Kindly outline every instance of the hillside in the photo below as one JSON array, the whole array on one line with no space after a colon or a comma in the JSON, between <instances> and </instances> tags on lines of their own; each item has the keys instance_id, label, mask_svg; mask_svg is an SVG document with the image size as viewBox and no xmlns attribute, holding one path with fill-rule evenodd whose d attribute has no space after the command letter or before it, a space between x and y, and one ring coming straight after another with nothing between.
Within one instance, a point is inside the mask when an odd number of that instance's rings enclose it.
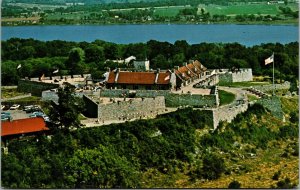
<instances>
[{"instance_id":1,"label":"hillside","mask_svg":"<svg viewBox=\"0 0 300 190\"><path fill-rule=\"evenodd\" d=\"M288 121L285 123L273 117L271 113L259 105L255 104L246 112L237 116L231 124L222 123L217 131L210 131L208 127L211 123L211 113L189 109L182 109L175 112L162 115L155 119L134 121L121 124L114 124L100 127L80 129L69 133L57 132L51 137L40 136L22 141L17 140L10 143L8 147L8 154L2 155L2 185L7 188L131 188L135 187L142 188L226 188L234 179L244 188L295 187L298 183L298 124ZM289 99L288 97L284 105L288 105ZM293 107L291 112L296 111Z\"/></svg>"}]
</instances>

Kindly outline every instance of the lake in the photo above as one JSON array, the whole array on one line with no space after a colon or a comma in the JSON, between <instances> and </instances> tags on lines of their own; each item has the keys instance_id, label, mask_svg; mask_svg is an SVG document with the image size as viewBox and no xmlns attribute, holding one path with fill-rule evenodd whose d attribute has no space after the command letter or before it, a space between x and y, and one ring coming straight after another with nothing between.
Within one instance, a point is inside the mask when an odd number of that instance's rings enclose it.
<instances>
[{"instance_id":1,"label":"lake","mask_svg":"<svg viewBox=\"0 0 300 190\"><path fill-rule=\"evenodd\" d=\"M286 25L237 25L233 24L223 25L213 24L185 25L173 24L169 25L165 24L157 24L153 25L75 25L53 26L24 26L2 27L2 40L6 40L13 37L22 38L32 38L43 41L60 40L81 42L82 41L91 42L97 39L121 44L125 44L141 42L146 42L150 40L165 41L173 43L177 40L185 40L190 44L195 44L203 42L212 43L227 43L236 42L248 46L258 45L262 43L274 43L278 42L283 44L295 41L298 41L298 26Z\"/></svg>"}]
</instances>

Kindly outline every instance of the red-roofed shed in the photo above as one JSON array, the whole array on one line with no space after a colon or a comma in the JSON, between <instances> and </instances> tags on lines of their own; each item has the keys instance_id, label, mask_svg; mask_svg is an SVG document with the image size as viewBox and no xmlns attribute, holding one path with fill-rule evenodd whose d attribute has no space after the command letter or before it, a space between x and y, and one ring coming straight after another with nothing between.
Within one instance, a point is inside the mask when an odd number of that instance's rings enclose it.
<instances>
[{"instance_id":1,"label":"red-roofed shed","mask_svg":"<svg viewBox=\"0 0 300 190\"><path fill-rule=\"evenodd\" d=\"M10 121L1 122L1 137L14 136L19 136L25 134L32 134L49 130L50 129L46 127L46 124L43 118L35 117L37 118L29 118Z\"/></svg>"}]
</instances>

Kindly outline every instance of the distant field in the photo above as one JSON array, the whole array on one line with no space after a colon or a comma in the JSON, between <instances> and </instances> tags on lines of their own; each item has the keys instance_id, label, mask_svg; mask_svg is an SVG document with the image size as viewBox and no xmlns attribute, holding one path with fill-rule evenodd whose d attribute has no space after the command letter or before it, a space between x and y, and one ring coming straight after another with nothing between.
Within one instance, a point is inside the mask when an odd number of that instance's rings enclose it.
<instances>
[{"instance_id":1,"label":"distant field","mask_svg":"<svg viewBox=\"0 0 300 190\"><path fill-rule=\"evenodd\" d=\"M45 19L50 20L58 20L62 18L66 19L79 20L85 16L89 16L91 14L89 13L85 13L82 12L78 13L71 13L63 14L59 13L51 14L47 15L47 18Z\"/></svg>"},{"instance_id":2,"label":"distant field","mask_svg":"<svg viewBox=\"0 0 300 190\"><path fill-rule=\"evenodd\" d=\"M274 15L279 14L282 12L279 10L279 6L285 6L283 5L271 5L263 4L259 4L257 5L240 5L222 6L214 5L204 6L200 6L199 9L204 8L204 10L209 12L212 15L218 14L221 15L229 15L227 16L233 15L231 16L235 15L240 14L238 15L247 14L265 14ZM297 4L288 5L293 11L298 10L298 8Z\"/></svg>"},{"instance_id":3,"label":"distant field","mask_svg":"<svg viewBox=\"0 0 300 190\"><path fill-rule=\"evenodd\" d=\"M172 17L176 16L179 12L181 10L186 8L184 7L168 7L164 8L155 8L154 13L154 15L161 16L165 16Z\"/></svg>"},{"instance_id":4,"label":"distant field","mask_svg":"<svg viewBox=\"0 0 300 190\"><path fill-rule=\"evenodd\" d=\"M2 18L1 21L3 22L7 22L22 21L37 21L41 18L38 16L36 17L32 17L24 18L26 17L18 18Z\"/></svg>"}]
</instances>

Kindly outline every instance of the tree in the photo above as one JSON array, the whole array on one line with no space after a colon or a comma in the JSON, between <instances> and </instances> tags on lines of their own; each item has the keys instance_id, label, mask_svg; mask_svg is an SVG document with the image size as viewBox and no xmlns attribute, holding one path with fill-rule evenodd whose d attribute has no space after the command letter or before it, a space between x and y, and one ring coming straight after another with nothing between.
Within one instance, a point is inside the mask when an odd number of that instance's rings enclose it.
<instances>
[{"instance_id":1,"label":"tree","mask_svg":"<svg viewBox=\"0 0 300 190\"><path fill-rule=\"evenodd\" d=\"M203 159L203 165L202 169L203 177L207 179L211 180L219 178L224 171L225 171L225 167L224 160L216 155L214 154L206 154Z\"/></svg>"},{"instance_id":2,"label":"tree","mask_svg":"<svg viewBox=\"0 0 300 190\"><path fill-rule=\"evenodd\" d=\"M120 157L116 152L113 147L106 147L101 144L98 148L92 149L87 149L77 150L68 162L66 166L66 182L69 186L69 188L130 188L134 188L138 186L139 182L139 177L138 173L133 165L124 157Z\"/></svg>"},{"instance_id":3,"label":"tree","mask_svg":"<svg viewBox=\"0 0 300 190\"><path fill-rule=\"evenodd\" d=\"M105 60L104 52L104 48L93 44L90 45L89 44L85 50L85 59L87 63L93 62L98 63Z\"/></svg>"},{"instance_id":4,"label":"tree","mask_svg":"<svg viewBox=\"0 0 300 190\"><path fill-rule=\"evenodd\" d=\"M23 60L26 59L34 57L36 53L35 48L31 46L23 46L25 47L21 47L18 53L19 58Z\"/></svg>"},{"instance_id":5,"label":"tree","mask_svg":"<svg viewBox=\"0 0 300 190\"><path fill-rule=\"evenodd\" d=\"M78 72L82 70L78 69L79 65L82 64L83 64L85 57L84 51L80 48L77 47L77 48L70 49L72 50L69 52L69 56L67 61L67 65L70 70L70 72L73 78L73 73L74 75L77 71Z\"/></svg>"},{"instance_id":6,"label":"tree","mask_svg":"<svg viewBox=\"0 0 300 190\"><path fill-rule=\"evenodd\" d=\"M57 93L59 98L58 101L58 105L54 104L50 107L50 118L52 122L52 127L57 128L68 131L71 128L76 128L80 127L79 115L83 110L84 104L82 100L78 97L76 97L75 92L75 87L71 85L66 85L64 88L60 87Z\"/></svg>"}]
</instances>

